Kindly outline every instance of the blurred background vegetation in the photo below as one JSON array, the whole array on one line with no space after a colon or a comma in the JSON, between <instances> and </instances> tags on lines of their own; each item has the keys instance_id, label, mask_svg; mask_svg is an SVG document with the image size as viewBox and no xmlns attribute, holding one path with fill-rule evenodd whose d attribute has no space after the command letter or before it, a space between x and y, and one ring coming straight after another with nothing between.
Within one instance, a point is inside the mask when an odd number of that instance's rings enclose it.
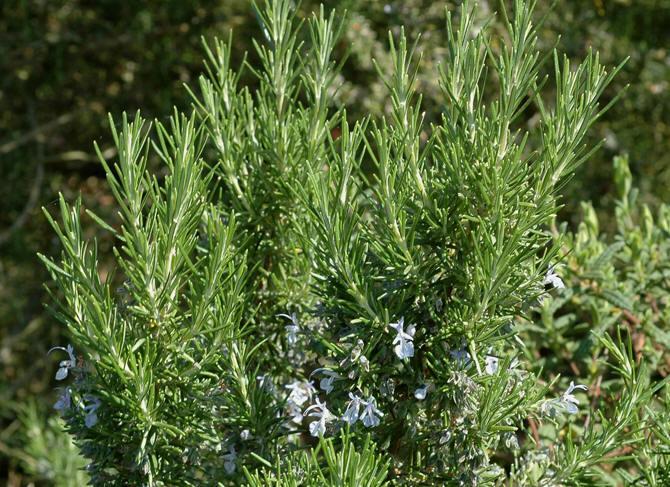
<instances>
[{"instance_id":1,"label":"blurred background vegetation","mask_svg":"<svg viewBox=\"0 0 670 487\"><path fill-rule=\"evenodd\" d=\"M54 362L46 355L49 348L69 341L44 305L50 302L42 285L48 277L34 254L38 251L52 256L60 250L39 208L53 208L59 190L71 200L81 193L85 206L104 216L115 211L91 143L96 139L107 155L113 157L106 114L141 109L145 117L167 118L173 106L187 110L190 102L182 84L195 85L203 55L201 40L225 36L233 29L238 64L260 33L249 0L166 0L159 2L132 0L5 0L0 3L0 301L0 467L9 485L76 485L85 481L82 464L51 410L54 399ZM603 62L612 66L630 58L604 98L610 101L628 85L621 98L592 131L590 143L605 142L570 185L561 219L573 224L580 219L580 200L592 200L603 230L614 228L612 158L626 153L641 200L653 206L665 199L670 176L670 0L560 0L553 10L550 1L538 0L537 20L545 19L541 31L542 48L548 50L558 42L559 50L579 58L591 47L600 52ZM436 82L436 69L445 52L444 10L454 2L426 0L378 1L324 1L326 8L346 9L349 13L340 51L348 54L338 98L353 119L367 113L382 113L388 108L386 93L371 61L374 57L383 69L388 64L387 31L397 32L403 23L410 40L421 36L417 48L422 55L421 86L428 120L439 116L442 102ZM500 12L499 1L479 0L481 14ZM319 2L303 1L300 9L307 15Z\"/></svg>"}]
</instances>

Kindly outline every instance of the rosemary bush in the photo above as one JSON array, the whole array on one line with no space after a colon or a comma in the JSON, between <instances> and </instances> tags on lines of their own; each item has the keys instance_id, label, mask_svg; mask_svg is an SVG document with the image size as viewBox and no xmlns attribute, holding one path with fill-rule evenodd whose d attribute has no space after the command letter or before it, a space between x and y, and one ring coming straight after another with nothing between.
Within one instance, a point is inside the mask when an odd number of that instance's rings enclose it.
<instances>
[{"instance_id":1,"label":"rosemary bush","mask_svg":"<svg viewBox=\"0 0 670 487\"><path fill-rule=\"evenodd\" d=\"M389 36L392 69L377 69L391 100L385 117L352 120L334 102L340 65L333 55L341 31L340 14L319 11L304 22L296 18L290 0L268 0L256 10L266 39L254 43L258 63L231 67L232 38L206 46L206 73L190 91L194 111L151 126L139 116L110 121L118 158L109 162L99 154L119 210L118 221L107 221L60 197L61 221L46 215L64 247L59 259L41 256L57 285L55 312L68 328L73 344L53 347L60 360L55 378L64 381L56 407L84 457L91 484L118 485L469 485L580 485L628 481L661 486L668 474L665 457L668 409L663 380L651 372L664 353L652 346L648 359L642 336L664 343L659 317L637 308L652 298L655 312L664 316L668 274L658 264L668 230L668 209L662 208L657 226L646 209L639 232L632 217L635 198L623 158L617 161L618 184L623 188L618 214L622 235L609 247L600 239L592 210L576 235L553 224L563 186L595 149L582 143L588 129L606 108L598 99L618 69L606 71L594 53L576 65L557 53L538 52L532 5L520 0L504 16L505 33L497 35L475 20L470 3L446 17L447 55L437 74L444 102L440 124L424 124L421 95L416 89L418 49L403 36ZM116 272L101 278L96 243L83 237L84 215L115 235ZM552 99L543 99L538 71L546 60L553 64L557 89ZM253 74L257 84L245 87L239 80L244 68ZM149 172L147 162L159 158L161 171ZM592 318L581 324L584 300Z\"/></svg>"}]
</instances>

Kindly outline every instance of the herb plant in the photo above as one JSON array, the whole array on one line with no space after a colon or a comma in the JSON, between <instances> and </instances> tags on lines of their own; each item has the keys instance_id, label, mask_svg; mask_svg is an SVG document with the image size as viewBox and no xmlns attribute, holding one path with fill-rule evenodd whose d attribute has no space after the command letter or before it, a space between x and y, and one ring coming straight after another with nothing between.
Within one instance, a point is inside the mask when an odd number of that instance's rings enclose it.
<instances>
[{"instance_id":1,"label":"herb plant","mask_svg":"<svg viewBox=\"0 0 670 487\"><path fill-rule=\"evenodd\" d=\"M504 15L504 33L476 23L471 3L447 15L448 53L438 72L444 103L440 124L424 124L416 67L421 44L388 36L393 68L377 70L389 93L386 117L352 120L338 103L340 14L319 11L305 21L297 20L290 0L268 0L256 10L266 39L255 44L255 58L236 70L230 63L233 38L206 45L205 73L191 93L194 111L151 126L139 116L109 121L119 156L112 162L99 155L119 209L117 222L104 221L88 210L85 215L115 236L116 268L102 279L96 243L83 237L81 205L60 200L61 220L49 219L64 248L60 259L42 258L57 285L57 315L68 328L74 345L53 347L60 360L56 378L64 383L56 407L85 458L92 485L438 485L587 485L632 480L661 486L668 469L659 448L667 444L664 381L652 375L621 315L608 310L581 339L592 373L551 366L569 358L570 314L556 330L546 325L584 291L568 280L600 247L592 219L575 236L554 224L562 188L595 149L582 143L589 128L608 106L598 100L618 68L607 71L593 52L576 65L557 53L538 53L532 4L519 0ZM630 251L625 273L654 260L624 239L597 258L596 296L625 311L626 296L613 285L611 258L627 244ZM546 61L553 63L556 89L552 96L543 95L538 69ZM668 288L662 271L653 277L640 278L636 293ZM605 394L618 398L610 413L592 407ZM626 224L631 192L627 189L618 216ZM240 85L241 69L254 73L256 85ZM541 360L543 347L552 350L555 362Z\"/></svg>"}]
</instances>

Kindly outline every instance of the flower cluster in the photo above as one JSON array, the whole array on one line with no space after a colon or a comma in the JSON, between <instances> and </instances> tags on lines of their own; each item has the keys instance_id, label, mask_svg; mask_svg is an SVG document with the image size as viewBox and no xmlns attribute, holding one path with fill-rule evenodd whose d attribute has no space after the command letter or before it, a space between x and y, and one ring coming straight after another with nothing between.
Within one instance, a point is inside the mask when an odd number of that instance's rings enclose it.
<instances>
[{"instance_id":1,"label":"flower cluster","mask_svg":"<svg viewBox=\"0 0 670 487\"><path fill-rule=\"evenodd\" d=\"M98 422L98 418L97 411L101 405L101 401L96 395L86 392L81 394L79 390L84 382L83 371L80 371L80 375L75 381L73 386L69 386L61 388L61 393L53 408L63 415L72 413L74 411L81 411L84 416L84 425L88 428L93 428ZM61 361L56 376L56 380L64 380L68 375L70 371L76 369L77 361L72 345L65 347L54 347L48 351L59 350L65 351L70 359ZM72 393L77 392L77 396L75 399ZM73 409L73 402L75 406Z\"/></svg>"},{"instance_id":2,"label":"flower cluster","mask_svg":"<svg viewBox=\"0 0 670 487\"><path fill-rule=\"evenodd\" d=\"M236 468L237 457L237 453L233 444L229 449L227 453L222 456L224 463L224 470L229 474L233 474Z\"/></svg>"},{"instance_id":3,"label":"flower cluster","mask_svg":"<svg viewBox=\"0 0 670 487\"><path fill-rule=\"evenodd\" d=\"M302 422L303 417L302 406L306 403L311 401L316 392L312 381L295 381L290 384L286 385L285 388L291 391L286 402L288 413L294 423L299 424Z\"/></svg>"},{"instance_id":4,"label":"flower cluster","mask_svg":"<svg viewBox=\"0 0 670 487\"><path fill-rule=\"evenodd\" d=\"M365 401L359 396L353 393L349 393L350 400L344 413L342 419L352 427L359 419L366 427L374 427L380 425L380 418L383 417L383 413L377 408L375 397L369 396ZM364 409L360 412L361 407Z\"/></svg>"},{"instance_id":5,"label":"flower cluster","mask_svg":"<svg viewBox=\"0 0 670 487\"><path fill-rule=\"evenodd\" d=\"M316 417L317 419L309 424L309 431L312 436L323 436L326 431L326 424L336 419L336 418L327 407L325 402L322 403L317 396L315 404L310 406L304 411L303 415Z\"/></svg>"},{"instance_id":6,"label":"flower cluster","mask_svg":"<svg viewBox=\"0 0 670 487\"><path fill-rule=\"evenodd\" d=\"M563 410L571 414L577 414L579 410L578 409L579 402L573 393L577 390L587 391L588 390L587 386L580 384L576 386L572 380L568 388L560 397L544 401L541 405L540 411L543 415L554 416L560 411Z\"/></svg>"}]
</instances>

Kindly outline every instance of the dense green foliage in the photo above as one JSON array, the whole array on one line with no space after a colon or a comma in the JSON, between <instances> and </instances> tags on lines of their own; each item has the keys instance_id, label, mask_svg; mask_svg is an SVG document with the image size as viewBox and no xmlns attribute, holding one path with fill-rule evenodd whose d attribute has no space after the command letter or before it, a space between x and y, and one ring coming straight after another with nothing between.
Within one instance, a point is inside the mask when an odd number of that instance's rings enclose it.
<instances>
[{"instance_id":1,"label":"dense green foliage","mask_svg":"<svg viewBox=\"0 0 670 487\"><path fill-rule=\"evenodd\" d=\"M77 63L30 64L14 72L26 85L46 79L36 98L12 96L3 123L20 135L1 148L9 185L35 170L32 189L7 192L8 258L3 255L3 335L10 335L3 403L11 405L2 448L34 476L69 485L81 460L54 420L42 427L39 410L6 400L26 395L25 383L38 373L43 388L54 375L38 365L24 370L17 352L30 346L32 356L71 340L80 363L70 367L72 413L64 416L85 455L94 459L91 478L180 483L208 476L265 485L277 476L289 486L305 482L341 484L366 471L372 486L389 479L412 482L440 477L480 483L500 477L497 465L510 469L510 481L521 484L645 478L647 485L664 485L666 400L658 396L649 410L651 386L666 375L665 337L667 208L661 206L656 219L632 189L627 159L616 158L617 216L599 220L614 237L601 236L595 210L586 204L578 231L547 225L558 208L556 188L588 197L587 185L564 185L587 153L593 161L581 172L592 187L607 187L610 178L599 159L629 148L647 201L654 203L654 188L668 152L649 140L663 131L663 51L649 44L654 28L598 46L610 63L633 57L609 88L594 57L569 77L559 58L556 90L553 60L539 65L520 9L509 9L512 25L506 26L502 16L481 31L490 9L484 1L472 19L472 39L457 14L453 32L445 30L442 5L354 5L343 26L323 15L300 30L287 9L257 14L267 36L249 55L250 69L238 70L250 20L248 5L232 3L222 13L241 29L231 42L209 42L206 76L199 83L171 70L202 57L192 34L189 53L170 48L176 37L198 28L195 22L168 32L164 51L154 45L156 61L122 67L119 79L76 89L55 83L70 77L37 76L33 68L78 71ZM63 261L50 261L62 318L70 326L67 338L29 304L40 299L29 267L15 267L36 244L47 255L57 254L55 240L47 248L33 206L63 184L61 163L68 159L67 184L76 191L89 173L83 204L97 213L99 246L89 243L94 226L61 200ZM379 427L332 435L340 420L324 422L329 439L307 453L291 449L312 442L305 417L300 436L290 435L277 412L298 417L279 384L305 388L306 380L327 381L333 372L332 393L318 395L340 417L354 396L384 413ZM140 50L155 21L167 26L195 17L215 23L214 6L185 3L166 17L129 6L114 19L137 18L125 42ZM150 133L140 119L112 121L114 145L101 144L100 158L113 161L101 171L81 149L101 133L102 111L138 105L161 120ZM589 385L585 421L545 416L570 406L564 393L572 380ZM78 147L59 137L45 138L35 106L50 106L59 126L80 125ZM588 12L575 15L574 24L559 49L583 56L584 31L603 37ZM186 110L186 101L145 81L154 75L159 84L188 82L197 113L163 118L173 103ZM415 346L416 357L398 361L390 325L402 318ZM600 91L605 104L634 76L643 76L588 135ZM546 55L565 9L539 27L538 52ZM546 295L541 287L549 264L555 263L568 288ZM58 28L46 42L63 46L63 59L87 60ZM417 54L408 53L403 34L393 26L390 45L384 30L392 23L405 23L410 40L423 31ZM658 2L636 6L660 22L668 7ZM609 10L602 21L624 33L627 19ZM75 117L67 114L56 101L81 96ZM354 39L342 76L332 64ZM485 85L481 79L485 47L492 51ZM545 73L552 73L541 98L534 81ZM606 151L590 154L601 135L607 135ZM83 26L101 11L81 9ZM48 329L41 345L24 339ZM56 19L72 21L78 16L57 10ZM109 62L123 64L112 45ZM36 166L13 163L34 156ZM594 412L619 407L602 418ZM23 332L27 313L36 317ZM109 187L96 178L105 173Z\"/></svg>"}]
</instances>

